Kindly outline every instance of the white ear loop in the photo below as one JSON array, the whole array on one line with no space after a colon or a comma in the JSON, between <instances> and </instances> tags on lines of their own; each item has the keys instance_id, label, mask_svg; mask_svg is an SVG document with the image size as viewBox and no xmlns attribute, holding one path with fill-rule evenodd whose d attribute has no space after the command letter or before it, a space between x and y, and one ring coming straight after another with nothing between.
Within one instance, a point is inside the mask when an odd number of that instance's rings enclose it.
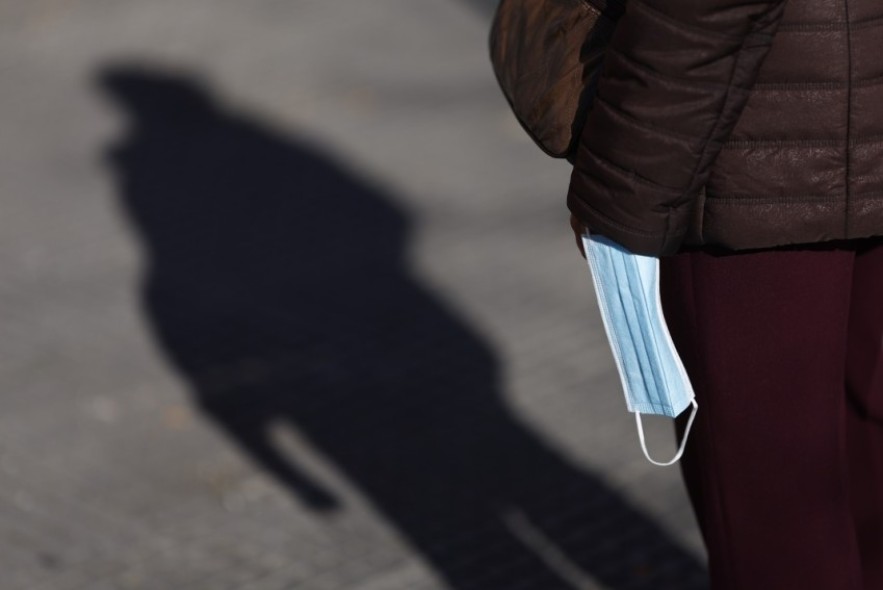
<instances>
[{"instance_id":1,"label":"white ear loop","mask_svg":"<svg viewBox=\"0 0 883 590\"><path fill-rule=\"evenodd\" d=\"M684 436L676 455L669 462L658 462L651 458L647 449L640 412L635 412L636 420L641 447L646 458L652 463L659 466L668 466L672 465L680 459L684 451L693 423L696 414L698 410L698 404L694 398L691 402L693 407L685 431Z\"/></svg>"}]
</instances>

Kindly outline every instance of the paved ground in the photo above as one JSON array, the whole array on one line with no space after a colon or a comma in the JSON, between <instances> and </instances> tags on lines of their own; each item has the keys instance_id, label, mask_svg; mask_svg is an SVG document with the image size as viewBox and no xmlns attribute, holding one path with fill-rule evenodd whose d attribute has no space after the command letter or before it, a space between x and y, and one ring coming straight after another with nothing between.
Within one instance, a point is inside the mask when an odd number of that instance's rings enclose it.
<instances>
[{"instance_id":1,"label":"paved ground","mask_svg":"<svg viewBox=\"0 0 883 590\"><path fill-rule=\"evenodd\" d=\"M704 589L704 555L676 470L655 468L643 460L618 385L582 259L575 253L563 201L568 167L546 158L525 139L495 87L485 50L489 0L296 0L34 0L0 3L0 326L0 586L4 590L146 589L465 590ZM650 437L658 448L672 448L670 426L654 422Z\"/></svg>"}]
</instances>

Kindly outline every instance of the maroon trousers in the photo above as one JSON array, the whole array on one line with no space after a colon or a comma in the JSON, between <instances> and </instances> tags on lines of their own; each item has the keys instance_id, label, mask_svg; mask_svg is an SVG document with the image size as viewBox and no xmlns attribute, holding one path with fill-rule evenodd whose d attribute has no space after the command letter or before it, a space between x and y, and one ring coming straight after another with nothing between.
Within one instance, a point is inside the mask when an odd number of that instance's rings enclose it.
<instances>
[{"instance_id":1,"label":"maroon trousers","mask_svg":"<svg viewBox=\"0 0 883 590\"><path fill-rule=\"evenodd\" d=\"M700 408L680 467L708 552L713 590L883 590L883 239L867 239L737 252L701 248L685 249L675 255L661 258L661 298L667 323L694 387ZM677 439L681 438L687 411L676 420Z\"/></svg>"}]
</instances>

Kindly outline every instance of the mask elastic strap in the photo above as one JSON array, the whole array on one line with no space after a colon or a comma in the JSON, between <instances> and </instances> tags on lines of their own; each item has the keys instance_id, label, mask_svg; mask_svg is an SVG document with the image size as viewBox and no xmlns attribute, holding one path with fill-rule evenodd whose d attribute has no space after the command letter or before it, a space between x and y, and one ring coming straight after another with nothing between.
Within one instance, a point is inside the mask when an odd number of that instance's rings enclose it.
<instances>
[{"instance_id":1,"label":"mask elastic strap","mask_svg":"<svg viewBox=\"0 0 883 590\"><path fill-rule=\"evenodd\" d=\"M647 449L640 412L635 412L636 420L641 447L646 458L652 463L659 466L670 466L680 459L684 451L696 413L698 410L698 405L695 399L691 400L693 408L690 415L681 444L674 458L667 462L658 462L651 458Z\"/></svg>"}]
</instances>

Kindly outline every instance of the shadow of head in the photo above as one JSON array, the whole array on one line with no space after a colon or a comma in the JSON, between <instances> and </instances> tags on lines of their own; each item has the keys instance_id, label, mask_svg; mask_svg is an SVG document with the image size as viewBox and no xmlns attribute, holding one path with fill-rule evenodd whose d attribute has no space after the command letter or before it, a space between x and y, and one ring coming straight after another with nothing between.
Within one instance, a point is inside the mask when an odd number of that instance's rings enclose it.
<instances>
[{"instance_id":1,"label":"shadow of head","mask_svg":"<svg viewBox=\"0 0 883 590\"><path fill-rule=\"evenodd\" d=\"M97 82L100 89L115 100L135 124L146 127L186 125L197 122L206 117L212 118L218 115L214 102L204 87L194 79L192 74L177 73L146 67L122 66L105 69L99 74Z\"/></svg>"},{"instance_id":2,"label":"shadow of head","mask_svg":"<svg viewBox=\"0 0 883 590\"><path fill-rule=\"evenodd\" d=\"M352 273L354 263L388 270L400 264L407 219L391 199L362 179L357 179L324 150L279 132L273 125L233 112L217 102L205 84L193 75L140 66L118 66L105 69L98 75L98 85L128 119L128 133L110 154L112 166L123 189L121 195L128 212L151 251L157 272L187 266L188 271L215 271L214 281L253 279L252 291L271 281L277 289L294 289L293 281L304 284L303 271L325 275Z\"/></svg>"},{"instance_id":3,"label":"shadow of head","mask_svg":"<svg viewBox=\"0 0 883 590\"><path fill-rule=\"evenodd\" d=\"M488 18L494 13L500 0L462 0L471 7L476 10L482 15Z\"/></svg>"}]
</instances>

